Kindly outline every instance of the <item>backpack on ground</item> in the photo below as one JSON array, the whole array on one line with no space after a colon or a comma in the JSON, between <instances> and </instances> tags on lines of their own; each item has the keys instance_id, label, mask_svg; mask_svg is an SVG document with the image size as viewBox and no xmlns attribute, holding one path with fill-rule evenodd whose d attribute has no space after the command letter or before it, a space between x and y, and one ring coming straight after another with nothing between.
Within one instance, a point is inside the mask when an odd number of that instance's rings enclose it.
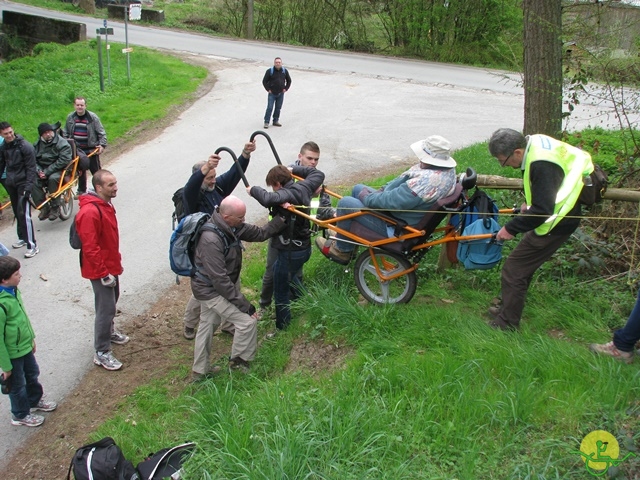
<instances>
[{"instance_id":1,"label":"backpack on ground","mask_svg":"<svg viewBox=\"0 0 640 480\"><path fill-rule=\"evenodd\" d=\"M215 232L223 239L224 245L224 255L226 256L231 246L228 239L220 229L209 221L210 215L202 212L198 212L184 217L177 225L170 238L169 257L171 269L178 276L183 276L192 277L197 275L202 279L208 281L203 275L199 275L194 263L194 257L195 249L200 238L202 231L206 230ZM176 279L177 283L179 283L179 278Z\"/></svg>"},{"instance_id":2,"label":"backpack on ground","mask_svg":"<svg viewBox=\"0 0 640 480\"><path fill-rule=\"evenodd\" d=\"M578 201L581 205L590 206L602 202L603 198L608 186L608 176L598 164L594 164L594 171L586 179L587 181L581 191Z\"/></svg>"},{"instance_id":3,"label":"backpack on ground","mask_svg":"<svg viewBox=\"0 0 640 480\"><path fill-rule=\"evenodd\" d=\"M76 451L70 464L66 480L70 480L72 470L75 480L139 480L140 478L132 463L124 457L121 450L115 443L111 437L105 437L100 441L80 447Z\"/></svg>"},{"instance_id":4,"label":"backpack on ground","mask_svg":"<svg viewBox=\"0 0 640 480\"><path fill-rule=\"evenodd\" d=\"M81 240L78 234L76 226L76 218L77 214L75 215L70 226L69 233L69 243L72 248L76 250L81 250L82 246ZM102 219L102 215L100 207L94 203L94 204L98 211L100 216L100 222Z\"/></svg>"},{"instance_id":5,"label":"backpack on ground","mask_svg":"<svg viewBox=\"0 0 640 480\"><path fill-rule=\"evenodd\" d=\"M150 454L148 458L137 465L137 469L140 475L140 480L159 480L167 478L174 480L178 480L182 478L181 467L193 452L196 444L192 442L188 442L177 446L160 450L154 454Z\"/></svg>"},{"instance_id":6,"label":"backpack on ground","mask_svg":"<svg viewBox=\"0 0 640 480\"><path fill-rule=\"evenodd\" d=\"M497 221L498 215L498 208L494 201L483 191L477 188L462 212L458 219L452 218L451 222L454 226L458 225L462 236L466 236L497 233L501 228ZM490 269L499 263L502 257L502 243L498 243L492 238L460 241L456 253L458 261L464 265L465 269Z\"/></svg>"}]
</instances>

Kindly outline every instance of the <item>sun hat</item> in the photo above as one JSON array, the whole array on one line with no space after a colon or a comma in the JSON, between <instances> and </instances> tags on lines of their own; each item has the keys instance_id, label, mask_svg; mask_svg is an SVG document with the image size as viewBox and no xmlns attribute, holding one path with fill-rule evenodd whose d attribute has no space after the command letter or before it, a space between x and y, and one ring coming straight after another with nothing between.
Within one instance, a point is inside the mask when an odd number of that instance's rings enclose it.
<instances>
[{"instance_id":1,"label":"sun hat","mask_svg":"<svg viewBox=\"0 0 640 480\"><path fill-rule=\"evenodd\" d=\"M414 143L410 147L415 154L419 159L423 163L439 167L455 167L457 164L455 160L449 155L451 146L450 142L443 137L438 135L433 135L425 139Z\"/></svg>"}]
</instances>

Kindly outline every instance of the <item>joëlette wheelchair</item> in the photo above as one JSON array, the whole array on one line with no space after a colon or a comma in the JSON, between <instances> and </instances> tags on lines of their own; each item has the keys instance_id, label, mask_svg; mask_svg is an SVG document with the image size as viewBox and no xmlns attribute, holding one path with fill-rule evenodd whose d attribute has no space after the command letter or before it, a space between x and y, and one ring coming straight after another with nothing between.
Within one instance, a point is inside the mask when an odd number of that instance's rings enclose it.
<instances>
[{"instance_id":1,"label":"jo\u00eblette wheelchair","mask_svg":"<svg viewBox=\"0 0 640 480\"><path fill-rule=\"evenodd\" d=\"M466 172L460 175L452 194L436 202L415 227L410 226L386 212L366 209L325 220L319 220L315 217L306 214L292 205L288 210L309 220L319 227L325 237L335 239L337 233L346 238L340 239L356 245L351 259L355 259L354 280L359 291L368 302L377 304L398 303L408 303L414 295L417 287L416 271L422 258L435 246L453 242L481 240L489 240L495 243L495 234L461 235L460 228L450 224L440 225L449 214L463 214L469 203L469 191L476 186L477 175L474 169L468 167ZM384 237L357 222L352 222L350 231L344 230L337 225L339 221L355 218L362 215L373 215L385 221L395 232L393 237ZM270 137L263 131L255 131L250 138L251 142L260 134L267 139L278 164L281 162ZM221 147L215 152L226 151L230 153L239 168L235 154L229 148ZM505 209L498 212L504 214L513 214L515 209ZM340 199L341 195L325 189L330 196ZM242 178L245 186L250 186L243 173ZM365 249L358 254L359 247Z\"/></svg>"},{"instance_id":2,"label":"jo\u00eblette wheelchair","mask_svg":"<svg viewBox=\"0 0 640 480\"><path fill-rule=\"evenodd\" d=\"M72 159L63 170L58 185L57 190L53 192L49 192L45 182L42 188L45 192L45 200L37 205L30 199L32 206L39 211L47 206L54 199L60 199L59 204L60 208L58 217L63 221L69 219L73 213L75 196L72 190L77 184L81 170L89 170L89 157L95 155L99 149L96 148L87 155L78 149L73 139L67 139L72 149Z\"/></svg>"}]
</instances>

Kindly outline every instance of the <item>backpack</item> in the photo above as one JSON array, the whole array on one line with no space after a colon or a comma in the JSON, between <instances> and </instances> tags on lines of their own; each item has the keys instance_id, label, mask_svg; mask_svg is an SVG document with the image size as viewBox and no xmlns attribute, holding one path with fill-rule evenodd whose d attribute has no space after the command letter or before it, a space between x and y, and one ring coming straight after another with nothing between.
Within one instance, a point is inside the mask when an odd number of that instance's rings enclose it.
<instances>
[{"instance_id":1,"label":"backpack","mask_svg":"<svg viewBox=\"0 0 640 480\"><path fill-rule=\"evenodd\" d=\"M99 441L83 446L76 450L70 464L66 480L70 480L71 470L76 480L139 480L140 478L132 463L124 457L121 450L115 443L111 437L106 437Z\"/></svg>"},{"instance_id":2,"label":"backpack","mask_svg":"<svg viewBox=\"0 0 640 480\"><path fill-rule=\"evenodd\" d=\"M581 205L590 206L602 202L603 198L608 186L608 179L607 175L604 171L598 164L594 164L594 171L585 180L586 182L581 191L578 201Z\"/></svg>"},{"instance_id":3,"label":"backpack","mask_svg":"<svg viewBox=\"0 0 640 480\"><path fill-rule=\"evenodd\" d=\"M184 186L175 191L172 197L172 201L174 205L174 211L172 214L172 225L174 229L177 223L184 218L185 214L184 205L183 194Z\"/></svg>"},{"instance_id":4,"label":"backpack","mask_svg":"<svg viewBox=\"0 0 640 480\"><path fill-rule=\"evenodd\" d=\"M224 255L226 256L232 245L222 231L215 225L209 222L210 215L202 212L198 212L193 214L185 216L178 224L171 236L169 250L169 258L171 269L178 276L198 277L208 282L210 281L203 275L199 274L194 264L194 253L202 232L204 230L216 232L223 240L224 244ZM179 283L178 277L176 282Z\"/></svg>"},{"instance_id":5,"label":"backpack","mask_svg":"<svg viewBox=\"0 0 640 480\"><path fill-rule=\"evenodd\" d=\"M455 226L459 225L459 230L462 236L497 233L501 228L497 221L498 213L498 208L494 201L483 191L477 188L462 212L467 212L458 219L452 219L451 223ZM488 269L498 264L502 257L502 244L490 238L477 240L460 240L456 253L457 259L463 264L466 269Z\"/></svg>"},{"instance_id":6,"label":"backpack","mask_svg":"<svg viewBox=\"0 0 640 480\"><path fill-rule=\"evenodd\" d=\"M169 478L176 480L182 479L181 470L182 465L193 452L195 445L192 441L174 447L161 449L154 454L150 454L148 458L142 462L138 463L137 468L141 480L159 480Z\"/></svg>"},{"instance_id":7,"label":"backpack","mask_svg":"<svg viewBox=\"0 0 640 480\"><path fill-rule=\"evenodd\" d=\"M273 76L275 68L273 65L270 69L270 76ZM283 65L281 68L283 74L286 74L286 69Z\"/></svg>"},{"instance_id":8,"label":"backpack","mask_svg":"<svg viewBox=\"0 0 640 480\"><path fill-rule=\"evenodd\" d=\"M81 250L82 246L81 240L78 234L76 226L76 219L77 213L70 226L69 233L69 243L72 248L76 250ZM100 217L100 222L102 219L102 215L100 207L97 204L93 203L97 209L99 213Z\"/></svg>"}]
</instances>

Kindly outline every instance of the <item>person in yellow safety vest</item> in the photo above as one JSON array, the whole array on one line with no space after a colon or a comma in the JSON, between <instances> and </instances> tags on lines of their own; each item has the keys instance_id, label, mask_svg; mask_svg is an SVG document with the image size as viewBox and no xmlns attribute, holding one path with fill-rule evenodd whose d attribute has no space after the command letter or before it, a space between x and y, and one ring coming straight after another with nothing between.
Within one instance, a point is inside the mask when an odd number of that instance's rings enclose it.
<instances>
[{"instance_id":1,"label":"person in yellow safety vest","mask_svg":"<svg viewBox=\"0 0 640 480\"><path fill-rule=\"evenodd\" d=\"M489 153L498 160L501 166L522 169L525 196L520 215L508 222L497 234L497 241L511 240L519 233L525 234L506 260L501 273L501 303L489 309L489 313L493 319L489 324L493 328L505 330L515 330L519 328L528 288L535 271L555 253L570 237L579 225L582 212L578 198L584 185L584 180L594 169L590 154L549 136L539 134L526 136L512 129L503 128L494 132L489 141Z\"/></svg>"},{"instance_id":2,"label":"person in yellow safety vest","mask_svg":"<svg viewBox=\"0 0 640 480\"><path fill-rule=\"evenodd\" d=\"M272 302L273 294L273 265L277 258L278 254L278 250L272 247L272 240L270 239L268 245L266 265L262 281L262 288L259 303L258 318L261 319ZM302 145L296 161L289 166L292 167L297 166L312 167L317 168L320 157L320 149L317 143L309 141ZM310 209L310 215L313 217L317 216L321 219L327 219L335 216L335 210L331 206L331 201L329 195L322 191L319 197L315 197L311 200ZM302 268L294 275L302 282Z\"/></svg>"}]
</instances>

